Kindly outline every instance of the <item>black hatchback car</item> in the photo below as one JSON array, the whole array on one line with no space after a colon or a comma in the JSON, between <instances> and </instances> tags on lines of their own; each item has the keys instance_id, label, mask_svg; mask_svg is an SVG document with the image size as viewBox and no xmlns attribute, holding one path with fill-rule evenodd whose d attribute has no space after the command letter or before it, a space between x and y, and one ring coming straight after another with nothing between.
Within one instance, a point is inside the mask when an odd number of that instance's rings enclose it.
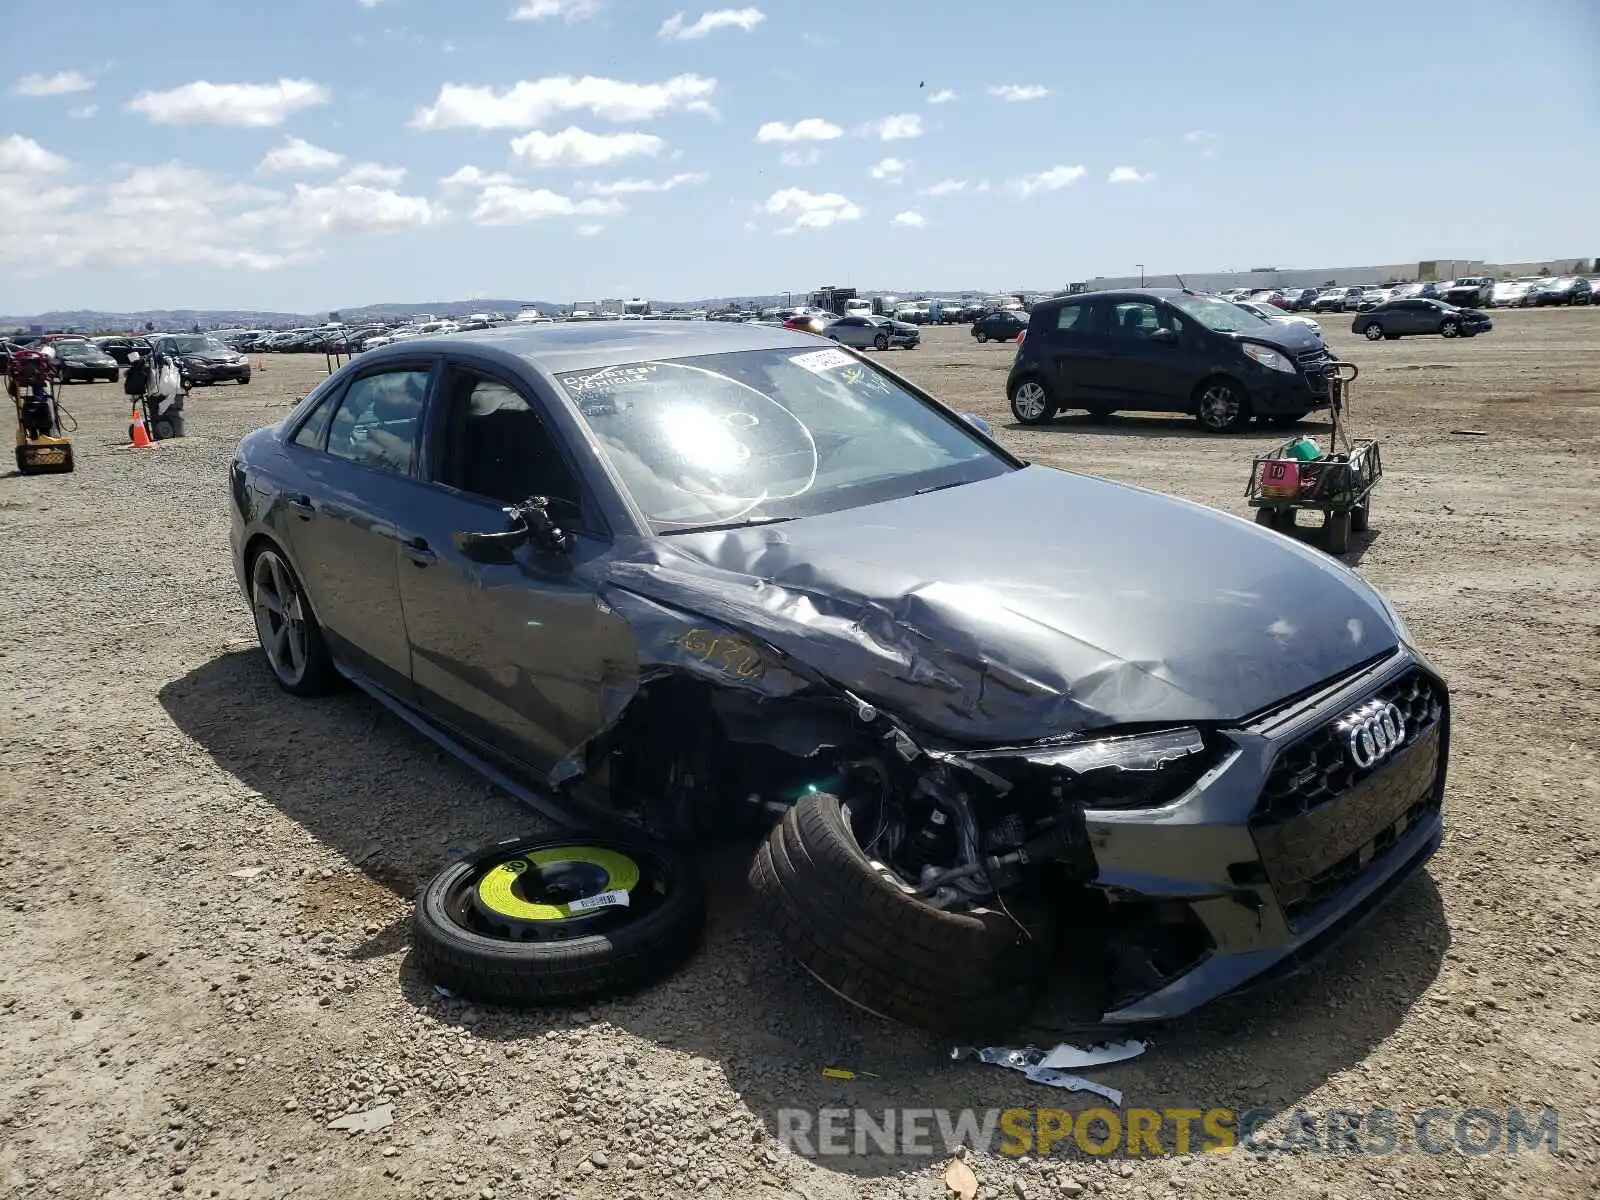
<instances>
[{"instance_id":1,"label":"black hatchback car","mask_svg":"<svg viewBox=\"0 0 1600 1200\"><path fill-rule=\"evenodd\" d=\"M601 322L492 330L402 342L365 353L318 385L280 424L245 436L230 469L233 563L273 674L287 692L310 695L343 675L473 765L538 789L534 802L612 814L687 840L784 811L752 870L761 903L835 915L781 921L778 935L834 990L877 1013L911 1019L934 996L942 1025L1017 1010L1061 953L1110 948L1099 1009L1110 1022L1172 1017L1311 953L1376 908L1440 844L1449 696L1386 601L1353 571L1294 540L1200 504L1018 460L957 413L871 358L796 332L747 324ZM1071 944L1021 937L1010 915L1043 895L1088 901L1058 926ZM497 962L521 952L514 932L474 926ZM947 945L976 967L952 985ZM781 853L782 892L755 870ZM1093 518L1017 521L1017 513Z\"/></svg>"},{"instance_id":2,"label":"black hatchback car","mask_svg":"<svg viewBox=\"0 0 1600 1200\"><path fill-rule=\"evenodd\" d=\"M1393 340L1409 335L1440 335L1447 338L1471 337L1494 328L1492 320L1481 309L1461 308L1437 300L1417 297L1386 302L1357 315L1352 324L1352 332L1363 335L1370 341Z\"/></svg>"},{"instance_id":3,"label":"black hatchback car","mask_svg":"<svg viewBox=\"0 0 1600 1200\"><path fill-rule=\"evenodd\" d=\"M1013 417L1026 426L1048 422L1063 410L1080 409L1102 418L1120 410L1192 414L1208 432L1232 432L1245 428L1254 417L1287 427L1329 404L1332 358L1318 332L1303 324L1270 322L1219 298L1175 288L1081 294L1042 302L1033 308L1025 340L1017 353L1007 384Z\"/></svg>"}]
</instances>

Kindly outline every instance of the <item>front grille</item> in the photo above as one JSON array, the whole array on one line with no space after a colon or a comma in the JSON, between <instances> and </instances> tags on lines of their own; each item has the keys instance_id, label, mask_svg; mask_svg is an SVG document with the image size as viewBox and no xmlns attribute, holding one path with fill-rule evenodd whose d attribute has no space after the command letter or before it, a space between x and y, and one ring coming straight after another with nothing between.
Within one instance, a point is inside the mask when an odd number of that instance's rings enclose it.
<instances>
[{"instance_id":1,"label":"front grille","mask_svg":"<svg viewBox=\"0 0 1600 1200\"><path fill-rule=\"evenodd\" d=\"M1368 769L1355 766L1339 724L1343 713L1279 753L1250 822L1265 872L1290 923L1344 890L1382 859L1405 832L1439 805L1436 788L1445 742L1446 702L1441 687L1416 667L1362 700L1394 703L1407 726L1399 747Z\"/></svg>"},{"instance_id":2,"label":"front grille","mask_svg":"<svg viewBox=\"0 0 1600 1200\"><path fill-rule=\"evenodd\" d=\"M1400 748L1372 769L1364 770L1353 765L1337 726L1343 714L1281 751L1268 777L1254 815L1256 820L1270 822L1296 817L1334 799L1369 776L1373 770L1382 771L1437 724L1443 713L1443 702L1435 684L1415 667L1362 701L1380 700L1394 703L1404 717L1406 732Z\"/></svg>"},{"instance_id":3,"label":"front grille","mask_svg":"<svg viewBox=\"0 0 1600 1200\"><path fill-rule=\"evenodd\" d=\"M1356 882L1363 873L1377 865L1391 852L1406 832L1438 808L1438 801L1430 791L1429 795L1413 803L1401 817L1383 828L1373 837L1343 858L1306 880L1297 897L1284 903L1286 917L1293 924L1306 913L1314 910Z\"/></svg>"}]
</instances>

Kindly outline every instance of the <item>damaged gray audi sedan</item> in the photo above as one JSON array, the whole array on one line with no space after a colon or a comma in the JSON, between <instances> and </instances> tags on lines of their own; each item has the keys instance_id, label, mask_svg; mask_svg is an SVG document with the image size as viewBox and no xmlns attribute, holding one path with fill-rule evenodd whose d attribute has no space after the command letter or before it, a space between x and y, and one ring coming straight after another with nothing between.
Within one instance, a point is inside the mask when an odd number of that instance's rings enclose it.
<instances>
[{"instance_id":1,"label":"damaged gray audi sedan","mask_svg":"<svg viewBox=\"0 0 1600 1200\"><path fill-rule=\"evenodd\" d=\"M997 1029L1021 1020L1054 967L1092 984L1095 1014L1106 1024L1165 1019L1294 967L1375 909L1440 845L1449 733L1448 692L1387 601L1347 567L1282 535L1195 503L1017 460L969 420L877 363L803 333L738 324L616 322L501 329L401 343L362 355L321 384L280 424L242 439L231 472L235 567L277 682L300 695L349 679L475 766L582 829L627 826L670 846L760 821L765 832L749 872L755 899L801 964L830 989L873 1012L949 1033ZM522 946L582 937L613 948L652 913L638 862L604 848L492 865L439 904L440 918L506 961Z\"/></svg>"}]
</instances>

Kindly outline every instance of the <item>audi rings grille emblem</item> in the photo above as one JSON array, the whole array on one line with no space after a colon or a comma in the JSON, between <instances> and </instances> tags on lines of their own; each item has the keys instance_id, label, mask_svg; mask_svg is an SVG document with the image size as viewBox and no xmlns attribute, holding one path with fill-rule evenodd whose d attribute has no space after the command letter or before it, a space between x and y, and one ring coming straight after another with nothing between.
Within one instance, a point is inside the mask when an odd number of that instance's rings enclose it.
<instances>
[{"instance_id":1,"label":"audi rings grille emblem","mask_svg":"<svg viewBox=\"0 0 1600 1200\"><path fill-rule=\"evenodd\" d=\"M1406 732L1405 718L1395 704L1380 700L1374 700L1348 714L1339 721L1337 728L1344 741L1350 759L1358 768L1369 769L1389 756L1402 745Z\"/></svg>"}]
</instances>

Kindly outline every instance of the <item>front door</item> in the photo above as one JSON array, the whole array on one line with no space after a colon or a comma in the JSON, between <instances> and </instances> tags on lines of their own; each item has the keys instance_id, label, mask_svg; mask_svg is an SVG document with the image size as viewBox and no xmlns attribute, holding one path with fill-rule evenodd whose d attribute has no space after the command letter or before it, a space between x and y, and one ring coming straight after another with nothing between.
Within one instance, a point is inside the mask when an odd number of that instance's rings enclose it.
<instances>
[{"instance_id":1,"label":"front door","mask_svg":"<svg viewBox=\"0 0 1600 1200\"><path fill-rule=\"evenodd\" d=\"M610 548L602 521L585 498L578 474L550 431L533 387L499 370L455 362L448 369L438 421L430 424L429 496L405 515L400 532L399 585L411 647L412 675L420 705L439 721L541 775L605 724L605 696L629 687L637 672L632 637L624 622L601 603L583 565ZM575 536L572 548L563 554L530 542L503 564L474 563L459 551L455 534L500 532L509 528L505 507L536 496L548 497L552 516Z\"/></svg>"},{"instance_id":2,"label":"front door","mask_svg":"<svg viewBox=\"0 0 1600 1200\"><path fill-rule=\"evenodd\" d=\"M1117 385L1125 394L1124 406L1164 412L1186 404L1192 372L1186 369L1187 353L1180 336L1178 318L1167 308L1147 299L1131 299L1113 303L1110 308L1108 334Z\"/></svg>"},{"instance_id":3,"label":"front door","mask_svg":"<svg viewBox=\"0 0 1600 1200\"><path fill-rule=\"evenodd\" d=\"M422 485L415 476L416 455L432 364L393 365L354 379L340 396L325 402L333 407L325 420L320 411L302 427L287 451L301 478L291 481L285 500L294 517L288 525L291 555L336 656L398 696L410 695L410 653L397 584L396 520L416 499Z\"/></svg>"}]
</instances>

